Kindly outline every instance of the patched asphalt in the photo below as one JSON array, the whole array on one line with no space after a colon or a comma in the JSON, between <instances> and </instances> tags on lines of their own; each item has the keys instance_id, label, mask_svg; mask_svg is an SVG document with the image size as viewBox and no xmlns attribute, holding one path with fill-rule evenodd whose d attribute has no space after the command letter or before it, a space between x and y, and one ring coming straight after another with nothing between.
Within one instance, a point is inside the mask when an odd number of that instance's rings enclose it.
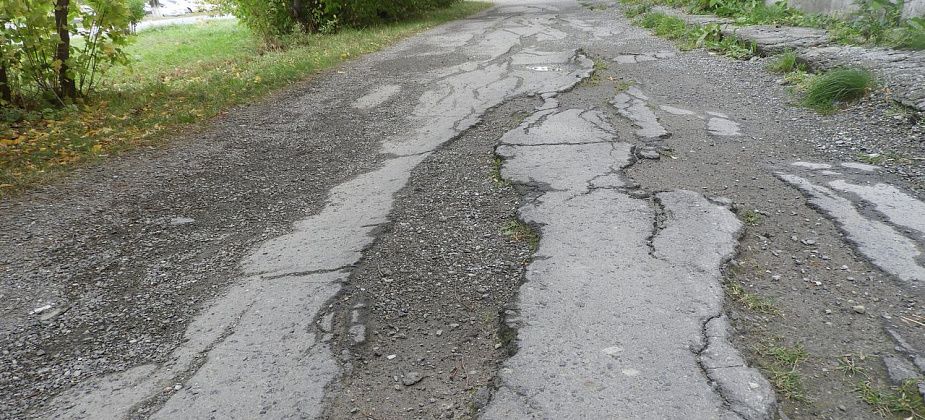
<instances>
[{"instance_id":1,"label":"patched asphalt","mask_svg":"<svg viewBox=\"0 0 925 420\"><path fill-rule=\"evenodd\" d=\"M162 148L132 153L1 204L3 269L0 343L3 349L2 417L133 418L678 418L865 417L875 413L853 393L857 380L836 370L838 357L867 353L865 376L877 385L921 375L916 305L925 264L925 206L916 194L918 184L801 141L856 129L849 120L830 121L779 101L784 89L755 62L738 62L697 52L685 53L631 25L610 2L594 8L573 1L505 0L485 13L438 27L227 116ZM770 345L804 346L810 359L794 370L804 374L806 400L794 397L776 383L765 348ZM732 283L773 300L777 313L758 313L723 293ZM910 135L915 127L877 126L878 135ZM873 108L867 104L852 111L866 117Z\"/></svg>"}]
</instances>

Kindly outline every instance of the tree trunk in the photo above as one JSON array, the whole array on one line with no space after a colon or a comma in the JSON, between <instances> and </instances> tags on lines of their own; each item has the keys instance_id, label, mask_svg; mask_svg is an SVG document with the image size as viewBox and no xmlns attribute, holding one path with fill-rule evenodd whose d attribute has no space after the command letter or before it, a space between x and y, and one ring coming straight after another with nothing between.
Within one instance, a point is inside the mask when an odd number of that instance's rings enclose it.
<instances>
[{"instance_id":1,"label":"tree trunk","mask_svg":"<svg viewBox=\"0 0 925 420\"><path fill-rule=\"evenodd\" d=\"M74 79L68 75L68 67L67 63L69 59L70 39L68 24L68 20L70 0L57 0L54 13L56 28L59 38L55 55L55 61L60 62L61 65L58 71L58 94L60 98L75 98L77 94L76 84Z\"/></svg>"},{"instance_id":2,"label":"tree trunk","mask_svg":"<svg viewBox=\"0 0 925 420\"><path fill-rule=\"evenodd\" d=\"M299 25L301 30L305 32L310 32L309 24L304 7L302 0L291 0L290 5L290 12L292 17Z\"/></svg>"},{"instance_id":3,"label":"tree trunk","mask_svg":"<svg viewBox=\"0 0 925 420\"><path fill-rule=\"evenodd\" d=\"M12 103L12 95L11 88L9 82L7 71L6 63L0 61L0 100L4 101L8 104Z\"/></svg>"}]
</instances>

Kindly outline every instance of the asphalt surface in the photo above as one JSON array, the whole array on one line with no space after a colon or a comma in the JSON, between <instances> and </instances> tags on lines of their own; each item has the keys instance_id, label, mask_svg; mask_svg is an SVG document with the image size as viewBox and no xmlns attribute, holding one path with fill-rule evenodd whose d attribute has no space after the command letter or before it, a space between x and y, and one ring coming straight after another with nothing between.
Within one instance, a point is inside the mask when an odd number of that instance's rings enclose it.
<instances>
[{"instance_id":1,"label":"asphalt surface","mask_svg":"<svg viewBox=\"0 0 925 420\"><path fill-rule=\"evenodd\" d=\"M2 306L0 312L2 418L776 418L868 418L876 412L854 394L857 382L832 366L844 354L869 354L865 376L872 384L894 384L899 370L919 378L925 342L913 321L925 269L925 208L915 182L813 147L801 138L827 139L852 126L787 106L782 87L755 62L736 62L698 52L685 53L631 25L609 1L598 8L570 1L506 0L480 15L441 26L220 119L163 149L139 151L1 204ZM781 386L768 354L759 350L768 341L807 348L801 397ZM723 293L733 283L776 300L778 315L762 314ZM874 135L915 134L913 125L872 128ZM870 104L845 111L866 117Z\"/></svg>"}]
</instances>

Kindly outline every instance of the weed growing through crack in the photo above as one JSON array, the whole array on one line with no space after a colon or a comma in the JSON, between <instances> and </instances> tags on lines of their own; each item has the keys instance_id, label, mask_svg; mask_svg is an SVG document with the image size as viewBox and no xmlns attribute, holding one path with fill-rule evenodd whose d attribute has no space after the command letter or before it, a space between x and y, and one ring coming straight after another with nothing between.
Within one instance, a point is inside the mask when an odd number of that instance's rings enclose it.
<instances>
[{"instance_id":1,"label":"weed growing through crack","mask_svg":"<svg viewBox=\"0 0 925 420\"><path fill-rule=\"evenodd\" d=\"M503 178L501 174L501 168L503 164L503 160L499 157L495 156L492 162L492 167L490 175L491 179L497 187L501 188L509 186L510 182Z\"/></svg>"},{"instance_id":2,"label":"weed growing through crack","mask_svg":"<svg viewBox=\"0 0 925 420\"><path fill-rule=\"evenodd\" d=\"M836 69L810 78L806 87L806 95L802 101L803 105L823 113L833 112L838 104L855 101L865 96L874 86L873 76L868 71L857 69Z\"/></svg>"},{"instance_id":3,"label":"weed growing through crack","mask_svg":"<svg viewBox=\"0 0 925 420\"><path fill-rule=\"evenodd\" d=\"M633 86L633 82L621 81L614 86L616 92L620 93L629 90L629 88Z\"/></svg>"},{"instance_id":4,"label":"weed growing through crack","mask_svg":"<svg viewBox=\"0 0 925 420\"><path fill-rule=\"evenodd\" d=\"M769 375L769 379L781 395L795 401L806 401L806 398L801 376L798 370L799 365L807 359L808 355L802 345L792 347L770 344L758 349L758 353L766 359L766 363L762 366Z\"/></svg>"},{"instance_id":5,"label":"weed growing through crack","mask_svg":"<svg viewBox=\"0 0 925 420\"><path fill-rule=\"evenodd\" d=\"M761 221L761 215L755 210L749 209L739 210L739 215L742 220L746 225L750 226L754 226L758 225Z\"/></svg>"},{"instance_id":6,"label":"weed growing through crack","mask_svg":"<svg viewBox=\"0 0 925 420\"><path fill-rule=\"evenodd\" d=\"M860 381L856 389L862 400L873 407L881 416L886 417L890 415L901 415L906 418L925 419L925 402L919 393L918 388L919 382L915 380L908 380L898 387L883 388L873 384L870 380Z\"/></svg>"},{"instance_id":7,"label":"weed growing through crack","mask_svg":"<svg viewBox=\"0 0 925 420\"><path fill-rule=\"evenodd\" d=\"M768 65L767 69L773 73L788 74L797 71L806 71L805 65L799 62L796 53L792 52L785 52L775 57L773 61Z\"/></svg>"},{"instance_id":8,"label":"weed growing through crack","mask_svg":"<svg viewBox=\"0 0 925 420\"><path fill-rule=\"evenodd\" d=\"M748 292L745 289L739 282L729 279L726 283L726 290L729 297L734 301L742 305L751 311L765 314L774 315L779 314L779 310L775 307L771 301Z\"/></svg>"},{"instance_id":9,"label":"weed growing through crack","mask_svg":"<svg viewBox=\"0 0 925 420\"><path fill-rule=\"evenodd\" d=\"M595 58L593 61L593 70L589 78L585 80L583 84L590 86L596 86L600 84L601 80L601 73L609 68L608 67L607 62L600 58Z\"/></svg>"},{"instance_id":10,"label":"weed growing through crack","mask_svg":"<svg viewBox=\"0 0 925 420\"><path fill-rule=\"evenodd\" d=\"M538 248L540 236L527 224L519 220L514 219L507 223L502 230L502 234L517 242L527 242L531 250L535 252Z\"/></svg>"}]
</instances>

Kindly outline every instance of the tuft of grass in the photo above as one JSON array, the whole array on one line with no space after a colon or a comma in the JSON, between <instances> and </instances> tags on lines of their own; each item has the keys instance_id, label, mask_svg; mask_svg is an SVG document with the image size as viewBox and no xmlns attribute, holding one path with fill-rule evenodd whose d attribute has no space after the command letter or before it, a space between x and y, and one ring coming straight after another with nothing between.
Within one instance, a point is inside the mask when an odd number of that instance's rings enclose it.
<instances>
[{"instance_id":1,"label":"tuft of grass","mask_svg":"<svg viewBox=\"0 0 925 420\"><path fill-rule=\"evenodd\" d=\"M501 233L514 241L528 243L530 250L534 252L538 249L540 237L539 236L534 229L525 223L516 219L512 219L502 229Z\"/></svg>"},{"instance_id":2,"label":"tuft of grass","mask_svg":"<svg viewBox=\"0 0 925 420\"><path fill-rule=\"evenodd\" d=\"M799 365L807 359L808 355L802 345L790 347L771 344L758 349L758 353L766 359L762 367L769 375L770 382L774 385L780 394L789 399L796 401L806 401L805 391L802 382L802 378L798 370Z\"/></svg>"},{"instance_id":3,"label":"tuft of grass","mask_svg":"<svg viewBox=\"0 0 925 420\"><path fill-rule=\"evenodd\" d=\"M868 71L857 69L835 69L810 78L806 87L806 93L802 103L805 106L823 113L833 112L839 104L855 101L865 96L874 87L874 78Z\"/></svg>"},{"instance_id":4,"label":"tuft of grass","mask_svg":"<svg viewBox=\"0 0 925 420\"><path fill-rule=\"evenodd\" d=\"M742 305L751 311L772 315L779 314L779 310L775 307L771 301L746 291L744 287L737 281L731 279L726 282L726 291L729 297L734 301Z\"/></svg>"},{"instance_id":5,"label":"tuft of grass","mask_svg":"<svg viewBox=\"0 0 925 420\"><path fill-rule=\"evenodd\" d=\"M898 387L882 388L874 384L869 380L863 380L857 385L856 390L862 400L873 407L881 416L900 415L906 418L925 419L925 402L918 391L919 382L915 380L908 380Z\"/></svg>"},{"instance_id":6,"label":"tuft of grass","mask_svg":"<svg viewBox=\"0 0 925 420\"><path fill-rule=\"evenodd\" d=\"M799 71L805 72L806 68L805 65L799 62L796 54L792 51L783 53L775 57L775 59L768 65L767 69L774 73L787 74Z\"/></svg>"},{"instance_id":7,"label":"tuft of grass","mask_svg":"<svg viewBox=\"0 0 925 420\"><path fill-rule=\"evenodd\" d=\"M31 112L26 115L11 115L7 111L0 112L0 199L84 162L102 159L138 147L160 144L168 137L192 125L214 117L234 106L251 102L341 63L350 58L382 49L404 38L442 23L467 16L490 7L491 3L467 1L455 3L450 7L429 12L416 19L356 29L347 29L331 34L299 35L286 40L285 48L268 50L259 37L233 21L216 21L199 24L163 27L139 32L125 51L134 59L131 68L114 70L94 94L75 107L62 110Z\"/></svg>"}]
</instances>

